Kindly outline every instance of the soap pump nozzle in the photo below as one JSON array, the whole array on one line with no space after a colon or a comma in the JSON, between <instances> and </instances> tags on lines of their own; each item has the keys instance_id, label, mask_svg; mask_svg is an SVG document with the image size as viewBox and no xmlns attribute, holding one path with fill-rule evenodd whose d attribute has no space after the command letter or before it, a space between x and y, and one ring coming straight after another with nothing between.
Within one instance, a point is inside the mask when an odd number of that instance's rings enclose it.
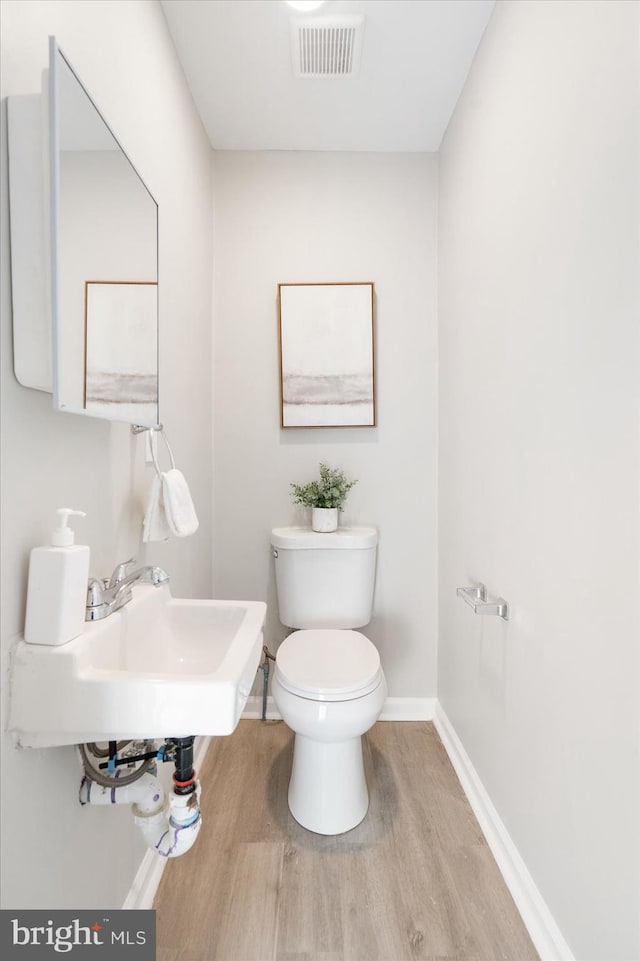
<instances>
[{"instance_id":1,"label":"soap pump nozzle","mask_svg":"<svg viewBox=\"0 0 640 961\"><path fill-rule=\"evenodd\" d=\"M68 526L68 520L70 515L81 516L86 516L86 512L65 508L61 508L56 510L58 517L58 526L53 530L51 541L52 545L57 547L66 546L70 546L74 544L74 530Z\"/></svg>"}]
</instances>

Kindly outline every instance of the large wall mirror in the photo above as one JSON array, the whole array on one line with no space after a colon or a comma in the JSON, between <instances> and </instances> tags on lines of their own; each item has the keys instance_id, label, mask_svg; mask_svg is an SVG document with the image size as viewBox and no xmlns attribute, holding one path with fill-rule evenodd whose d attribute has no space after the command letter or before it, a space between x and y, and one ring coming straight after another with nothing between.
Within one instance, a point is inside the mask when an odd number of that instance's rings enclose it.
<instances>
[{"instance_id":1,"label":"large wall mirror","mask_svg":"<svg viewBox=\"0 0 640 961\"><path fill-rule=\"evenodd\" d=\"M61 410L147 426L158 425L158 206L53 38L50 45L50 62L52 264L53 382L54 405Z\"/></svg>"}]
</instances>

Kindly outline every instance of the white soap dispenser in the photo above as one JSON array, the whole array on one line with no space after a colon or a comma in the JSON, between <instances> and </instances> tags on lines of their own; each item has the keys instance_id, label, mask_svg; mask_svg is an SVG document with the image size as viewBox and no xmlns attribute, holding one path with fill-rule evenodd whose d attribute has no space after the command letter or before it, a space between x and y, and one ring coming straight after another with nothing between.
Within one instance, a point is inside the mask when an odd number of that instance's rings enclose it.
<instances>
[{"instance_id":1,"label":"white soap dispenser","mask_svg":"<svg viewBox=\"0 0 640 961\"><path fill-rule=\"evenodd\" d=\"M70 515L85 516L84 512L61 507L56 511L59 521L51 536L51 545L32 548L30 559L24 639L29 643L45 645L61 645L79 635L84 628L90 552L88 546L74 545L74 531L67 525Z\"/></svg>"}]
</instances>

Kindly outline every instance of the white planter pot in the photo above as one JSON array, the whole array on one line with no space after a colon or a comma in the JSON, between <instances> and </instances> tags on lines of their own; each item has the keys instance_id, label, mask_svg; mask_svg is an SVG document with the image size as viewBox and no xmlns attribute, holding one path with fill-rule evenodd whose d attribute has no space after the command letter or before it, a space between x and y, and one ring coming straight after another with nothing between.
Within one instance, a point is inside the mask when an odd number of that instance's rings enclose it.
<instances>
[{"instance_id":1,"label":"white planter pot","mask_svg":"<svg viewBox=\"0 0 640 961\"><path fill-rule=\"evenodd\" d=\"M338 524L338 508L312 508L312 531L325 533L337 530Z\"/></svg>"}]
</instances>

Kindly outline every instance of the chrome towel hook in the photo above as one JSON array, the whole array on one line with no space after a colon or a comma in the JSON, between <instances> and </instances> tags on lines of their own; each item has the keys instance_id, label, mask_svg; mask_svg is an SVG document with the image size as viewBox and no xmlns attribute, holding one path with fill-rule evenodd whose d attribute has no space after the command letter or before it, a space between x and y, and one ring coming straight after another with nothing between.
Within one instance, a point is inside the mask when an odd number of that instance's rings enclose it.
<instances>
[{"instance_id":1,"label":"chrome towel hook","mask_svg":"<svg viewBox=\"0 0 640 961\"><path fill-rule=\"evenodd\" d=\"M144 426L140 425L132 424L131 429L132 434L136 435L145 431L163 431L163 425L159 424L154 426Z\"/></svg>"}]
</instances>

